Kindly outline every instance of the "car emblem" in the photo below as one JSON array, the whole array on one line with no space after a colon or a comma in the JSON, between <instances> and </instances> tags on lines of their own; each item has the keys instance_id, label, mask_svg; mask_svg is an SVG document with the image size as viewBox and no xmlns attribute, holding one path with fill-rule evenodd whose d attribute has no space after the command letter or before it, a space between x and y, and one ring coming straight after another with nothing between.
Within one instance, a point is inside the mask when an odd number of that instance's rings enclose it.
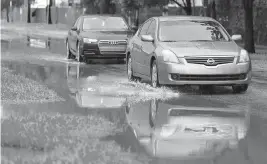
<instances>
[{"instance_id":1,"label":"car emblem","mask_svg":"<svg viewBox=\"0 0 267 164\"><path fill-rule=\"evenodd\" d=\"M118 41L109 41L109 44L112 45L117 45L118 43Z\"/></svg>"},{"instance_id":2,"label":"car emblem","mask_svg":"<svg viewBox=\"0 0 267 164\"><path fill-rule=\"evenodd\" d=\"M210 57L207 61L207 63L211 65L215 63L215 60L211 58Z\"/></svg>"}]
</instances>

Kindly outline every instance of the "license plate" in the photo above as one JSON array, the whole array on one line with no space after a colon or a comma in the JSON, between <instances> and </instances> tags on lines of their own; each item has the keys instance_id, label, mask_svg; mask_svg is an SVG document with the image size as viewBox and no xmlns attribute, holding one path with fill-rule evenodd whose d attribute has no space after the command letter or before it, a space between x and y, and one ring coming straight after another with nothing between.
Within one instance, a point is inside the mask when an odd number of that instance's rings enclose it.
<instances>
[{"instance_id":1,"label":"license plate","mask_svg":"<svg viewBox=\"0 0 267 164\"><path fill-rule=\"evenodd\" d=\"M217 130L217 128L213 127L206 127L204 128L206 133L211 133L209 134L216 132Z\"/></svg>"}]
</instances>

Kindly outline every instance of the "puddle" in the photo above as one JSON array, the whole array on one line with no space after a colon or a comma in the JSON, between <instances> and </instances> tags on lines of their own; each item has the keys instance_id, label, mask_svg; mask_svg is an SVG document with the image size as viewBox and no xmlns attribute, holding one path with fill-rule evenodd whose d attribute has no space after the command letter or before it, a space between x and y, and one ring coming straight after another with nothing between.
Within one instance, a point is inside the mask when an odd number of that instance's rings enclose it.
<instances>
[{"instance_id":1,"label":"puddle","mask_svg":"<svg viewBox=\"0 0 267 164\"><path fill-rule=\"evenodd\" d=\"M37 39L28 37L27 39L28 45L28 46L36 48L50 48L50 39L46 40Z\"/></svg>"},{"instance_id":2,"label":"puddle","mask_svg":"<svg viewBox=\"0 0 267 164\"><path fill-rule=\"evenodd\" d=\"M193 102L191 97L180 97L181 100L177 99L162 101L154 99L149 101L132 104L127 104L124 111L128 126L123 132L116 135L103 138L103 140L113 140L119 144L125 149L129 149L133 152L140 154L147 154L152 158L156 157L156 159L171 159L189 161L196 159L196 164L199 159L214 160L225 151L227 151L238 148L239 141L244 139L246 137L249 125L249 117L243 109L223 106L217 108L212 106L211 104L201 108L202 104L209 104L208 100L197 100L193 103L189 104L183 103L189 101ZM177 109L176 113L169 111L172 109ZM207 130L209 127L217 130L211 131Z\"/></svg>"},{"instance_id":3,"label":"puddle","mask_svg":"<svg viewBox=\"0 0 267 164\"><path fill-rule=\"evenodd\" d=\"M1 45L2 45L4 50L6 51L15 52L19 50L21 52L22 49L26 54L26 52L31 53L36 53L40 52L41 53L50 53L64 55L65 57L65 52L66 52L65 48L65 44L63 39L58 39L43 37L26 36L16 39L8 40L10 41L5 40L1 40Z\"/></svg>"},{"instance_id":4,"label":"puddle","mask_svg":"<svg viewBox=\"0 0 267 164\"><path fill-rule=\"evenodd\" d=\"M147 156L157 162L162 159L189 160L195 160L195 164L200 162L195 158L205 158L205 160L216 159L223 156L223 152L232 150L237 151L243 151L242 144L250 143L254 144L256 139L250 136L261 136L261 130L251 133L251 127L255 129L260 126L254 123L258 121L255 117L252 123L249 114L246 113L245 107L235 103L226 102L197 95L187 95L179 94L178 90L173 90L166 88L153 88L145 83L131 83L127 81L125 65L91 65L70 63L64 64L52 63L48 61L37 64L31 64L28 62L14 61L12 62L3 62L2 66L6 67L13 70L20 75L34 80L45 85L50 89L55 91L67 101L63 102L40 104L30 104L7 106L4 111L18 111L27 116L30 113L49 113L56 116L56 113L74 116L81 116L96 115L106 119L115 124L122 131L100 138L103 140L114 141L122 148L138 155L139 158ZM261 146L253 152L267 152ZM243 156L236 155L235 159L242 160ZM256 140L261 144L265 142L262 136L261 140Z\"/></svg>"}]
</instances>

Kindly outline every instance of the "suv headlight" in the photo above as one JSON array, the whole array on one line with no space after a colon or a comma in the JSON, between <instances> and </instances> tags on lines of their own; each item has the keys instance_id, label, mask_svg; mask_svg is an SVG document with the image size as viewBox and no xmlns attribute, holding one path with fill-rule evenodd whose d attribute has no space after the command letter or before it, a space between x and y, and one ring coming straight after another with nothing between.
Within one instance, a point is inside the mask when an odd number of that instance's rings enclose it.
<instances>
[{"instance_id":1,"label":"suv headlight","mask_svg":"<svg viewBox=\"0 0 267 164\"><path fill-rule=\"evenodd\" d=\"M168 50L163 50L162 53L164 62L176 63L180 63L179 59L177 57L172 51Z\"/></svg>"},{"instance_id":2,"label":"suv headlight","mask_svg":"<svg viewBox=\"0 0 267 164\"><path fill-rule=\"evenodd\" d=\"M86 43L96 43L97 41L97 39L83 38L83 42Z\"/></svg>"},{"instance_id":3,"label":"suv headlight","mask_svg":"<svg viewBox=\"0 0 267 164\"><path fill-rule=\"evenodd\" d=\"M240 51L240 55L239 58L238 63L246 63L250 61L249 55L247 51L243 49Z\"/></svg>"}]
</instances>

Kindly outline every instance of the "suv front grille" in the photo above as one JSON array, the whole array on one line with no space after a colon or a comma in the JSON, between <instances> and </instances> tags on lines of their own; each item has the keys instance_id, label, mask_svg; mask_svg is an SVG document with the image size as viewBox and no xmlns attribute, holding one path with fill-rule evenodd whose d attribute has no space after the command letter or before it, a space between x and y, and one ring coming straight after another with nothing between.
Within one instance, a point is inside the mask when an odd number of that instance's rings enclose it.
<instances>
[{"instance_id":1,"label":"suv front grille","mask_svg":"<svg viewBox=\"0 0 267 164\"><path fill-rule=\"evenodd\" d=\"M125 40L100 40L98 44L99 48L101 54L111 54L111 52L118 53L116 54L121 54L126 52L127 45L127 41Z\"/></svg>"},{"instance_id":2,"label":"suv front grille","mask_svg":"<svg viewBox=\"0 0 267 164\"><path fill-rule=\"evenodd\" d=\"M246 79L246 74L240 74L224 75L191 75L175 74L171 74L171 78L174 80L187 81L219 81L236 80L242 80Z\"/></svg>"},{"instance_id":3,"label":"suv front grille","mask_svg":"<svg viewBox=\"0 0 267 164\"><path fill-rule=\"evenodd\" d=\"M216 66L222 64L226 64L233 63L234 61L234 57L232 56L216 57L211 57L205 56L207 57L201 56L199 57L185 57L186 62L192 64L200 64L208 66ZM208 60L212 61L214 61L209 63Z\"/></svg>"}]
</instances>

